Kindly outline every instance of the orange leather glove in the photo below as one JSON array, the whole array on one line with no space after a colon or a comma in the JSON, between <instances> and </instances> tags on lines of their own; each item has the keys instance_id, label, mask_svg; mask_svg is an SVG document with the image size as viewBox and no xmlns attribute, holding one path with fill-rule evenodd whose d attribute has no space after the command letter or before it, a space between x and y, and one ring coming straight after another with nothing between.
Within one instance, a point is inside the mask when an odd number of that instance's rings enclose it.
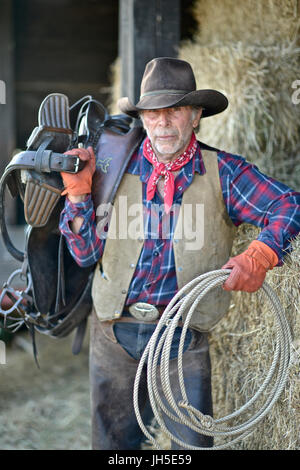
<instances>
[{"instance_id":1,"label":"orange leather glove","mask_svg":"<svg viewBox=\"0 0 300 470\"><path fill-rule=\"evenodd\" d=\"M61 194L64 195L68 194L74 196L84 195L91 193L92 182L92 178L95 171L96 165L95 157L94 152L91 146L86 149L82 148L73 149L64 153L67 155L78 155L81 160L87 162L82 170L75 174L61 172L61 174L65 188Z\"/></svg>"},{"instance_id":2,"label":"orange leather glove","mask_svg":"<svg viewBox=\"0 0 300 470\"><path fill-rule=\"evenodd\" d=\"M255 292L261 287L264 281L267 271L277 265L278 261L278 256L269 246L262 242L255 239L244 252L239 255L229 259L229 260L221 269L232 269L232 271L223 285L223 289L229 291L233 290L236 291Z\"/></svg>"}]
</instances>

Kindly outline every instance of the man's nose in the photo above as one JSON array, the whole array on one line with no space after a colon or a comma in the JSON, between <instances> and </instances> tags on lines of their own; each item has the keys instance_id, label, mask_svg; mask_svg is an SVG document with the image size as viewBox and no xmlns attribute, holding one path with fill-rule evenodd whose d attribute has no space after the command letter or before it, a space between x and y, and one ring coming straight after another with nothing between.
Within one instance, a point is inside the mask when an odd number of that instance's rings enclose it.
<instances>
[{"instance_id":1,"label":"man's nose","mask_svg":"<svg viewBox=\"0 0 300 470\"><path fill-rule=\"evenodd\" d=\"M161 112L159 114L158 123L162 126L164 127L169 125L170 124L170 120L168 112L165 111L167 110L161 110Z\"/></svg>"}]
</instances>

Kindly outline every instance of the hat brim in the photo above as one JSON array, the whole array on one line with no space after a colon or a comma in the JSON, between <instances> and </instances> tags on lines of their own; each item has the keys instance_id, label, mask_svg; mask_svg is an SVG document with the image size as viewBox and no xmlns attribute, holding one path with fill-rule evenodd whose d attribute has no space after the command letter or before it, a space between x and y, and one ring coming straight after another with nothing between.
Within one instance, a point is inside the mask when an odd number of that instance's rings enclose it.
<instances>
[{"instance_id":1,"label":"hat brim","mask_svg":"<svg viewBox=\"0 0 300 470\"><path fill-rule=\"evenodd\" d=\"M203 108L202 117L208 117L220 113L226 109L228 105L228 101L225 95L215 90L207 89L203 90L198 90L185 94L161 94L145 96L135 105L133 105L127 96L118 100L118 106L122 112L137 119L140 111L152 109L157 109L182 106L198 106Z\"/></svg>"}]
</instances>

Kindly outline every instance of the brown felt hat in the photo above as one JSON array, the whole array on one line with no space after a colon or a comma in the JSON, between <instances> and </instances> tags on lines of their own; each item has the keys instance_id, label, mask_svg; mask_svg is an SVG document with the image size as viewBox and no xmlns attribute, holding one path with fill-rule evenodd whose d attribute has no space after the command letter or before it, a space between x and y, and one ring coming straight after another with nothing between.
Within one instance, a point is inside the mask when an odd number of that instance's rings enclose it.
<instances>
[{"instance_id":1,"label":"brown felt hat","mask_svg":"<svg viewBox=\"0 0 300 470\"><path fill-rule=\"evenodd\" d=\"M150 109L155 109L182 106L198 106L203 108L202 117L208 117L219 113L225 110L228 105L228 100L222 93L211 89L196 90L196 83L194 74L190 64L180 59L165 57L154 58L154 59L147 63L145 69L141 84L140 99L136 105L132 104L127 96L118 100L118 106L122 112L131 116L137 118L139 111Z\"/></svg>"}]
</instances>

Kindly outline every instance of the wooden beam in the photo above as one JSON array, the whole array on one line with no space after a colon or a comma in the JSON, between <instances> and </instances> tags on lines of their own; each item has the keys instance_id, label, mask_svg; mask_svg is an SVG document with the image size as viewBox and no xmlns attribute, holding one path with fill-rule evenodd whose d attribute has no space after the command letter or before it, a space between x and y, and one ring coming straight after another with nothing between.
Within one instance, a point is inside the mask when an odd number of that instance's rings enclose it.
<instances>
[{"instance_id":1,"label":"wooden beam","mask_svg":"<svg viewBox=\"0 0 300 470\"><path fill-rule=\"evenodd\" d=\"M119 55L121 59L121 96L127 96L135 103L139 100L140 90L140 84L146 63L155 57L165 56L172 57L176 57L178 53L178 48L180 36L180 0L119 0Z\"/></svg>"}]
</instances>

